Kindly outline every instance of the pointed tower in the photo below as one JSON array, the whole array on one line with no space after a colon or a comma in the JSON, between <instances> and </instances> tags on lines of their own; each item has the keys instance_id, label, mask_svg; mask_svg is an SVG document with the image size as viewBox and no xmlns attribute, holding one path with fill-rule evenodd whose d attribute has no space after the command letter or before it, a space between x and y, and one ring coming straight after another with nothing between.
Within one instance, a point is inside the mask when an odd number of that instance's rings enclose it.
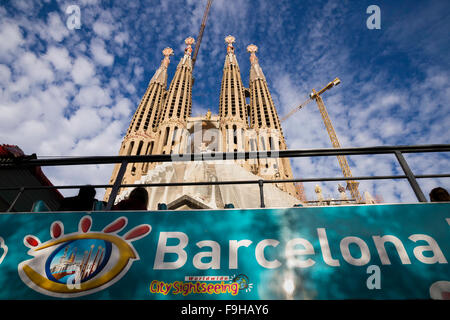
<instances>
[{"instance_id":1,"label":"pointed tower","mask_svg":"<svg viewBox=\"0 0 450 320\"><path fill-rule=\"evenodd\" d=\"M248 125L246 107L246 103L244 91L245 89L242 82L239 66L235 54L233 45L235 38L230 35L225 38L227 45L227 53L225 59L221 86L219 111L220 121L220 128L222 135L222 150L225 152L240 152L247 151L247 144L244 133L248 129Z\"/></svg>"},{"instance_id":2,"label":"pointed tower","mask_svg":"<svg viewBox=\"0 0 450 320\"><path fill-rule=\"evenodd\" d=\"M256 134L249 142L251 152L256 148L258 151L279 150L286 150L287 148L276 109L269 91L266 79L255 54L258 50L257 46L252 44L247 47L247 50L250 54L250 60L251 64L250 73L250 126L255 130ZM288 158L269 158L265 159L260 159L258 163L258 175L266 179L293 179L292 169ZM294 196L298 196L298 192L293 184L277 184L278 187Z\"/></svg>"},{"instance_id":3,"label":"pointed tower","mask_svg":"<svg viewBox=\"0 0 450 320\"><path fill-rule=\"evenodd\" d=\"M191 113L192 101L192 59L191 61L192 45L196 42L191 36L184 40L187 46L184 52L184 56L180 61L178 65L174 76L171 82L169 90L167 94L159 120L159 139L157 147L153 153L158 154L185 153L187 141L189 135L187 128L187 120Z\"/></svg>"},{"instance_id":4,"label":"pointed tower","mask_svg":"<svg viewBox=\"0 0 450 320\"><path fill-rule=\"evenodd\" d=\"M172 48L165 48L163 51L164 58L150 81L146 91L132 119L126 134L123 140L120 148L119 155L147 155L153 153L159 137L158 129L159 123L159 117L161 113L167 86L167 71L170 61L169 57L174 54ZM125 173L123 183L132 183L138 179L148 171L148 163L135 163L129 164ZM110 183L114 183L120 166L118 163L114 168ZM104 195L106 200L109 196L111 189L109 187Z\"/></svg>"}]
</instances>

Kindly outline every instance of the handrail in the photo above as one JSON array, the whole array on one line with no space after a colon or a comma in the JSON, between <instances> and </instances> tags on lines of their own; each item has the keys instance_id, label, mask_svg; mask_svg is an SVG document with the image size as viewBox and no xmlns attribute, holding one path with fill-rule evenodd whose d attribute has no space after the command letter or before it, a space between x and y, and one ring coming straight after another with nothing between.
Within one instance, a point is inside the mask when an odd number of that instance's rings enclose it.
<instances>
[{"instance_id":1,"label":"handrail","mask_svg":"<svg viewBox=\"0 0 450 320\"><path fill-rule=\"evenodd\" d=\"M433 145L399 146L379 146L375 147L311 149L285 150L279 150L250 152L204 153L177 155L178 154L158 155L120 156L61 157L53 158L41 158L29 157L22 159L18 158L6 163L0 163L0 169L14 169L39 166L84 165L122 163L114 184L104 184L90 185L95 188L113 188L106 209L110 210L120 188L141 186L149 187L212 185L249 184L259 184L261 208L265 207L263 186L267 183L283 183L306 182L361 180L402 179L407 179L419 202L427 202L425 197L416 179L427 178L443 178L450 177L450 173L414 175L402 153L450 152L450 144L435 144ZM253 159L276 158L315 157L343 155L372 155L376 154L394 154L405 175L366 176L289 179L272 180L268 179L219 181L189 182L154 183L126 184L121 184L123 174L127 165L134 162L168 162L191 161L242 160ZM82 185L67 185L63 186L36 186L0 187L0 191L5 190L20 190L8 210L9 212L25 190L50 189L69 189L80 188Z\"/></svg>"},{"instance_id":2,"label":"handrail","mask_svg":"<svg viewBox=\"0 0 450 320\"><path fill-rule=\"evenodd\" d=\"M366 147L346 148L334 149L336 148L313 149L281 150L246 152L216 152L184 154L139 155L127 156L103 156L69 157L44 158L34 159L15 159L14 165L19 167L28 166L46 166L108 164L119 163L123 161L134 162L167 162L190 161L240 160L274 158L312 157L319 156L354 155L387 154L394 154L396 150L405 153L442 152L450 151L450 144L436 144L434 145L396 146L388 146Z\"/></svg>"}]
</instances>

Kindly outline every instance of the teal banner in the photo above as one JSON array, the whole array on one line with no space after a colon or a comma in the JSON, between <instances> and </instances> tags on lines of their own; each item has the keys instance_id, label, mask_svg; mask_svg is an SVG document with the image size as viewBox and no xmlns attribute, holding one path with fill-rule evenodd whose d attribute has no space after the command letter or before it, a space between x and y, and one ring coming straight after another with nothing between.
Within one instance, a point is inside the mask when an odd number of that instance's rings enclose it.
<instances>
[{"instance_id":1,"label":"teal banner","mask_svg":"<svg viewBox=\"0 0 450 320\"><path fill-rule=\"evenodd\" d=\"M240 299L450 299L450 203L428 203L422 204L374 205L271 209L123 212L95 212L0 214L0 299Z\"/></svg>"}]
</instances>

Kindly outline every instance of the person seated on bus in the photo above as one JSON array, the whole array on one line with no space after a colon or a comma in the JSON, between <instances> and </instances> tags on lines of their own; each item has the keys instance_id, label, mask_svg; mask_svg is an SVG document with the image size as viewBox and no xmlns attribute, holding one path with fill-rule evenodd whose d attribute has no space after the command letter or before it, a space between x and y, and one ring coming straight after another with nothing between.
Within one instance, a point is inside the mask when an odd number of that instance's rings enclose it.
<instances>
[{"instance_id":1,"label":"person seated on bus","mask_svg":"<svg viewBox=\"0 0 450 320\"><path fill-rule=\"evenodd\" d=\"M429 195L430 197L430 201L433 202L446 202L450 201L450 196L446 189L445 189L441 187L437 187L437 188L432 189Z\"/></svg>"},{"instance_id":2,"label":"person seated on bus","mask_svg":"<svg viewBox=\"0 0 450 320\"><path fill-rule=\"evenodd\" d=\"M61 202L58 211L92 211L94 206L96 191L92 186L87 185L81 187L77 196L64 198Z\"/></svg>"},{"instance_id":3,"label":"person seated on bus","mask_svg":"<svg viewBox=\"0 0 450 320\"><path fill-rule=\"evenodd\" d=\"M121 201L112 207L112 210L147 210L148 200L148 195L147 190L143 187L138 187L134 189L133 189L130 194L128 198Z\"/></svg>"}]
</instances>

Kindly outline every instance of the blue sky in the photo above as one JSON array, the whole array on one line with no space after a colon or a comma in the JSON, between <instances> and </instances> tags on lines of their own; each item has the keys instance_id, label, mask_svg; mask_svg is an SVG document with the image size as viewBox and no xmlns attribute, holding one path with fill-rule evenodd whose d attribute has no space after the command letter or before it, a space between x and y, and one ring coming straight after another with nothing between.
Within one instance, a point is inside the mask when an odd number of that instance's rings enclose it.
<instances>
[{"instance_id":1,"label":"blue sky","mask_svg":"<svg viewBox=\"0 0 450 320\"><path fill-rule=\"evenodd\" d=\"M338 76L342 84L325 93L323 98L342 146L348 147L450 143L450 53L450 3L446 1L266 1L214 0L196 65L192 115L204 114L209 107L214 112L218 111L220 85L226 49L224 37L230 34L236 37L235 48L244 84L248 86L249 56L245 48L253 42L260 48L257 54L278 111L281 117L305 99L312 88L319 89ZM169 69L169 82L183 53L185 37L197 35L207 0L115 1L86 0L76 1L1 1L0 3L0 143L18 144L28 154L35 153L40 157L55 156L117 155L123 135L151 77L160 63L163 49L168 46L175 50ZM316 105L311 103L282 124L289 149L328 148L331 144ZM106 183L112 171L111 166L90 166L86 168L44 168L54 184ZM359 156L349 158L354 175L384 175L401 173L392 156ZM342 175L335 157L295 159L292 163L295 177L334 176ZM412 202L416 199L405 181L367 182L361 183L361 190L382 196L386 202ZM449 154L427 154L418 156L406 155L415 173L450 173ZM366 27L367 7L374 4L381 8L381 30L370 30ZM81 29L68 30L66 7L76 4L81 8ZM425 193L439 185L450 189L450 179L429 179L419 181ZM336 183L323 184L324 196L337 197ZM304 184L309 199L314 198L314 184Z\"/></svg>"}]
</instances>

